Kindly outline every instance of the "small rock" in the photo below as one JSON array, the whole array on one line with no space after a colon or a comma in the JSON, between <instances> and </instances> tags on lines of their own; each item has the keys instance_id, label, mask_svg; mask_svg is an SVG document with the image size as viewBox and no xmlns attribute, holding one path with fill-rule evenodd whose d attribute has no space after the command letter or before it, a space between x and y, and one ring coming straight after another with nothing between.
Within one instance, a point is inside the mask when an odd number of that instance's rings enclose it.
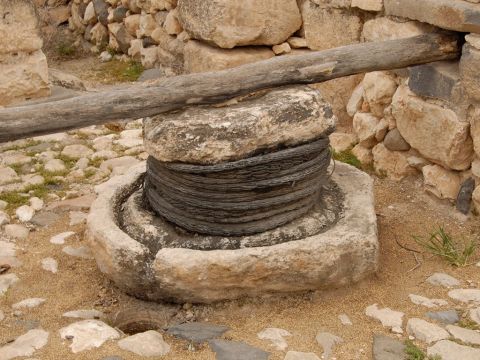
<instances>
[{"instance_id":1,"label":"small rock","mask_svg":"<svg viewBox=\"0 0 480 360\"><path fill-rule=\"evenodd\" d=\"M292 48L296 49L301 48L306 48L308 47L307 42L305 38L297 37L290 37L287 41L291 47Z\"/></svg>"},{"instance_id":2,"label":"small rock","mask_svg":"<svg viewBox=\"0 0 480 360\"><path fill-rule=\"evenodd\" d=\"M5 315L4 315L3 311L0 310L0 322L4 320L5 319Z\"/></svg>"},{"instance_id":3,"label":"small rock","mask_svg":"<svg viewBox=\"0 0 480 360\"><path fill-rule=\"evenodd\" d=\"M67 231L69 232L64 232L56 235L50 238L50 243L59 245L63 245L65 242L65 240L74 235L75 235L75 232L71 231Z\"/></svg>"},{"instance_id":4,"label":"small rock","mask_svg":"<svg viewBox=\"0 0 480 360\"><path fill-rule=\"evenodd\" d=\"M44 166L45 171L52 173L62 172L66 170L66 167L63 161L59 159L52 159L48 161Z\"/></svg>"},{"instance_id":5,"label":"small rock","mask_svg":"<svg viewBox=\"0 0 480 360\"><path fill-rule=\"evenodd\" d=\"M108 62L112 60L113 56L107 51L103 51L99 56L99 60L102 62Z\"/></svg>"},{"instance_id":6,"label":"small rock","mask_svg":"<svg viewBox=\"0 0 480 360\"><path fill-rule=\"evenodd\" d=\"M405 360L405 345L401 341L382 335L374 335L373 346L373 360Z\"/></svg>"},{"instance_id":7,"label":"small rock","mask_svg":"<svg viewBox=\"0 0 480 360\"><path fill-rule=\"evenodd\" d=\"M457 210L463 214L467 215L470 211L473 193L475 188L475 179L472 177L467 179L461 184L456 201L456 206Z\"/></svg>"},{"instance_id":8,"label":"small rock","mask_svg":"<svg viewBox=\"0 0 480 360\"><path fill-rule=\"evenodd\" d=\"M8 167L1 167L0 165L0 185L10 184L10 183L19 181L20 179L17 174L12 168Z\"/></svg>"},{"instance_id":9,"label":"small rock","mask_svg":"<svg viewBox=\"0 0 480 360\"><path fill-rule=\"evenodd\" d=\"M320 360L320 359L316 354L311 352L309 353L293 351L289 351L284 358L284 360Z\"/></svg>"},{"instance_id":10,"label":"small rock","mask_svg":"<svg viewBox=\"0 0 480 360\"><path fill-rule=\"evenodd\" d=\"M62 339L71 339L72 343L70 347L73 353L76 353L87 350L100 347L106 341L119 338L120 336L119 332L101 321L95 320L83 320L69 325L59 330Z\"/></svg>"},{"instance_id":11,"label":"small rock","mask_svg":"<svg viewBox=\"0 0 480 360\"><path fill-rule=\"evenodd\" d=\"M272 49L275 54L275 55L279 55L289 53L291 52L291 48L288 42L284 42L284 43L278 45L274 45L272 48Z\"/></svg>"},{"instance_id":12,"label":"small rock","mask_svg":"<svg viewBox=\"0 0 480 360\"><path fill-rule=\"evenodd\" d=\"M13 267L21 266L21 262L16 258L16 247L14 243L9 241L0 240L0 274L4 270L9 268L6 266Z\"/></svg>"},{"instance_id":13,"label":"small rock","mask_svg":"<svg viewBox=\"0 0 480 360\"><path fill-rule=\"evenodd\" d=\"M66 246L61 250L65 253L71 256L86 259L93 259L93 256L90 250L87 246L82 246L78 248L75 248L70 246Z\"/></svg>"},{"instance_id":14,"label":"small rock","mask_svg":"<svg viewBox=\"0 0 480 360\"><path fill-rule=\"evenodd\" d=\"M13 273L8 273L10 274L6 274L0 275L0 296L4 295L6 293L10 286L11 286L19 281L19 278Z\"/></svg>"},{"instance_id":15,"label":"small rock","mask_svg":"<svg viewBox=\"0 0 480 360\"><path fill-rule=\"evenodd\" d=\"M331 147L338 153L346 151L352 149L353 147L356 143L356 137L354 134L344 133L340 133L337 132L333 133L329 136L330 142Z\"/></svg>"},{"instance_id":16,"label":"small rock","mask_svg":"<svg viewBox=\"0 0 480 360\"><path fill-rule=\"evenodd\" d=\"M16 209L16 215L18 219L22 222L28 222L31 220L35 213L35 211L32 207L27 205L23 205Z\"/></svg>"},{"instance_id":17,"label":"small rock","mask_svg":"<svg viewBox=\"0 0 480 360\"><path fill-rule=\"evenodd\" d=\"M352 117L361 109L364 99L364 89L362 83L358 84L352 93L352 94L348 102L346 107L348 115Z\"/></svg>"},{"instance_id":18,"label":"small rock","mask_svg":"<svg viewBox=\"0 0 480 360\"><path fill-rule=\"evenodd\" d=\"M25 239L28 237L30 230L24 226L19 224L7 224L9 225L5 225L5 231L6 235L12 238L21 239Z\"/></svg>"},{"instance_id":19,"label":"small rock","mask_svg":"<svg viewBox=\"0 0 480 360\"><path fill-rule=\"evenodd\" d=\"M0 210L5 210L8 205L8 203L6 201L0 200Z\"/></svg>"},{"instance_id":20,"label":"small rock","mask_svg":"<svg viewBox=\"0 0 480 360\"><path fill-rule=\"evenodd\" d=\"M149 357L154 356L161 356L165 355L170 351L170 347L163 339L162 335L156 331L151 330L145 332L136 334L120 340L117 344L121 349L129 351L141 356Z\"/></svg>"},{"instance_id":21,"label":"small rock","mask_svg":"<svg viewBox=\"0 0 480 360\"><path fill-rule=\"evenodd\" d=\"M208 342L212 350L212 351L216 353L216 360L242 360L246 359L251 360L268 360L269 356L269 353L241 342L230 341L218 339L215 339Z\"/></svg>"},{"instance_id":22,"label":"small rock","mask_svg":"<svg viewBox=\"0 0 480 360\"><path fill-rule=\"evenodd\" d=\"M410 293L409 297L411 301L415 304L424 306L430 308L435 308L435 307L448 305L448 302L442 299L430 299L419 295L411 294Z\"/></svg>"},{"instance_id":23,"label":"small rock","mask_svg":"<svg viewBox=\"0 0 480 360\"><path fill-rule=\"evenodd\" d=\"M470 309L469 313L470 319L480 325L480 308L473 308L475 309Z\"/></svg>"},{"instance_id":24,"label":"small rock","mask_svg":"<svg viewBox=\"0 0 480 360\"><path fill-rule=\"evenodd\" d=\"M2 226L9 223L10 222L10 218L8 214L0 210L0 226Z\"/></svg>"},{"instance_id":25,"label":"small rock","mask_svg":"<svg viewBox=\"0 0 480 360\"><path fill-rule=\"evenodd\" d=\"M49 271L55 274L58 272L58 262L54 259L49 257L49 258L42 259L41 263L44 270Z\"/></svg>"},{"instance_id":26,"label":"small rock","mask_svg":"<svg viewBox=\"0 0 480 360\"><path fill-rule=\"evenodd\" d=\"M69 224L71 226L77 225L80 224L85 223L88 215L86 213L78 211L71 211L69 214L70 219Z\"/></svg>"},{"instance_id":27,"label":"small rock","mask_svg":"<svg viewBox=\"0 0 480 360\"><path fill-rule=\"evenodd\" d=\"M226 326L222 326L205 323L198 323L194 322L192 323L186 323L174 326L168 327L167 333L174 336L197 343L202 343L209 340L219 337L224 333L230 329Z\"/></svg>"},{"instance_id":28,"label":"small rock","mask_svg":"<svg viewBox=\"0 0 480 360\"><path fill-rule=\"evenodd\" d=\"M15 309L30 308L34 308L39 306L43 304L46 300L47 299L42 298L30 298L21 301L12 305L12 308Z\"/></svg>"},{"instance_id":29,"label":"small rock","mask_svg":"<svg viewBox=\"0 0 480 360\"><path fill-rule=\"evenodd\" d=\"M288 336L292 336L287 330L276 328L266 328L257 334L258 339L267 340L271 341L273 346L279 351L283 351L287 349L288 345L284 337Z\"/></svg>"},{"instance_id":30,"label":"small rock","mask_svg":"<svg viewBox=\"0 0 480 360\"><path fill-rule=\"evenodd\" d=\"M446 328L455 339L459 340L464 343L470 345L480 345L480 333L476 331L457 326L453 325L447 325Z\"/></svg>"},{"instance_id":31,"label":"small rock","mask_svg":"<svg viewBox=\"0 0 480 360\"><path fill-rule=\"evenodd\" d=\"M480 290L478 289L454 289L456 290L452 290L447 294L453 299L462 302L466 303L471 302L480 303Z\"/></svg>"},{"instance_id":32,"label":"small rock","mask_svg":"<svg viewBox=\"0 0 480 360\"><path fill-rule=\"evenodd\" d=\"M33 329L24 334L19 337L14 341L0 348L0 359L4 360L8 360L20 357L32 356L36 350L43 348L48 342L49 333L42 329Z\"/></svg>"},{"instance_id":33,"label":"small rock","mask_svg":"<svg viewBox=\"0 0 480 360\"><path fill-rule=\"evenodd\" d=\"M30 206L36 211L38 211L42 209L44 205L44 201L37 197L32 197L30 200Z\"/></svg>"},{"instance_id":34,"label":"small rock","mask_svg":"<svg viewBox=\"0 0 480 360\"><path fill-rule=\"evenodd\" d=\"M454 324L461 320L460 319L458 314L457 311L453 310L446 310L448 311L431 312L427 312L426 315L429 318L440 322L446 324Z\"/></svg>"},{"instance_id":35,"label":"small rock","mask_svg":"<svg viewBox=\"0 0 480 360\"><path fill-rule=\"evenodd\" d=\"M376 303L366 308L366 315L380 321L384 327L390 328L395 332L401 333L403 332L402 328L403 320L404 313L392 310L388 308L379 309Z\"/></svg>"},{"instance_id":36,"label":"small rock","mask_svg":"<svg viewBox=\"0 0 480 360\"><path fill-rule=\"evenodd\" d=\"M357 145L353 147L352 152L353 155L359 160L362 165L366 165L367 166L372 164L373 162L373 155L372 150L365 147L359 144L357 144Z\"/></svg>"},{"instance_id":37,"label":"small rock","mask_svg":"<svg viewBox=\"0 0 480 360\"><path fill-rule=\"evenodd\" d=\"M330 359L330 357L332 354L334 346L343 342L342 338L330 333L326 332L319 332L316 337L316 340L319 345L323 348L323 353L322 358L326 360Z\"/></svg>"},{"instance_id":38,"label":"small rock","mask_svg":"<svg viewBox=\"0 0 480 360\"><path fill-rule=\"evenodd\" d=\"M388 132L383 141L386 148L391 151L406 151L410 150L410 146L402 136L397 128L394 129Z\"/></svg>"},{"instance_id":39,"label":"small rock","mask_svg":"<svg viewBox=\"0 0 480 360\"><path fill-rule=\"evenodd\" d=\"M424 177L424 187L426 191L441 199L447 199L454 200L457 198L461 184L461 179L457 172L448 170L438 165L427 165L422 168L422 172Z\"/></svg>"},{"instance_id":40,"label":"small rock","mask_svg":"<svg viewBox=\"0 0 480 360\"><path fill-rule=\"evenodd\" d=\"M480 359L480 349L477 349L461 345L449 340L442 340L427 349L427 355L431 357L436 356L440 356L441 360L476 360Z\"/></svg>"},{"instance_id":41,"label":"small rock","mask_svg":"<svg viewBox=\"0 0 480 360\"><path fill-rule=\"evenodd\" d=\"M459 281L455 278L447 274L443 273L435 273L425 280L432 285L441 286L448 288L457 287L455 286L460 286L460 281Z\"/></svg>"},{"instance_id":42,"label":"small rock","mask_svg":"<svg viewBox=\"0 0 480 360\"><path fill-rule=\"evenodd\" d=\"M77 310L73 311L66 312L61 316L71 318L90 319L100 319L105 317L104 313L97 310Z\"/></svg>"},{"instance_id":43,"label":"small rock","mask_svg":"<svg viewBox=\"0 0 480 360\"><path fill-rule=\"evenodd\" d=\"M93 154L93 150L84 145L78 144L74 144L76 145L69 145L64 148L61 153L62 155L72 159L78 159L86 157L87 158Z\"/></svg>"},{"instance_id":44,"label":"small rock","mask_svg":"<svg viewBox=\"0 0 480 360\"><path fill-rule=\"evenodd\" d=\"M349 326L353 325L349 317L345 314L340 314L338 317L342 324L343 325Z\"/></svg>"},{"instance_id":45,"label":"small rock","mask_svg":"<svg viewBox=\"0 0 480 360\"><path fill-rule=\"evenodd\" d=\"M43 211L35 214L33 218L31 219L30 223L42 227L47 227L53 224L59 220L60 219L60 215L54 212L47 211Z\"/></svg>"},{"instance_id":46,"label":"small rock","mask_svg":"<svg viewBox=\"0 0 480 360\"><path fill-rule=\"evenodd\" d=\"M410 318L407 323L407 334L412 335L417 339L430 344L430 343L449 338L449 335L447 331L437 325L433 324L421 319L417 318Z\"/></svg>"}]
</instances>

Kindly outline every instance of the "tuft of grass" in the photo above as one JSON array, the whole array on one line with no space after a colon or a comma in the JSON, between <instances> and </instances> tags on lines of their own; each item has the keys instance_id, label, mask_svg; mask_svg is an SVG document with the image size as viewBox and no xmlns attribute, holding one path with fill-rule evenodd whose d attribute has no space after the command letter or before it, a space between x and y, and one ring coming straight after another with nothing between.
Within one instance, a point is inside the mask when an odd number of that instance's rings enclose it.
<instances>
[{"instance_id":1,"label":"tuft of grass","mask_svg":"<svg viewBox=\"0 0 480 360\"><path fill-rule=\"evenodd\" d=\"M6 201L8 203L7 210L11 210L20 206L25 205L29 202L29 197L26 193L22 192L6 192L8 193L4 193L0 194L0 200Z\"/></svg>"},{"instance_id":2,"label":"tuft of grass","mask_svg":"<svg viewBox=\"0 0 480 360\"><path fill-rule=\"evenodd\" d=\"M441 357L437 355L438 356L431 356L427 357L427 355L410 340L406 340L404 343L405 345L405 349L404 351L407 356L407 360L441 360Z\"/></svg>"},{"instance_id":3,"label":"tuft of grass","mask_svg":"<svg viewBox=\"0 0 480 360\"><path fill-rule=\"evenodd\" d=\"M461 319L457 325L464 328L472 330L480 330L480 325L473 321L469 319Z\"/></svg>"},{"instance_id":4,"label":"tuft of grass","mask_svg":"<svg viewBox=\"0 0 480 360\"><path fill-rule=\"evenodd\" d=\"M424 238L417 236L413 236L415 242L425 249L428 252L444 259L453 266L460 267L470 265L469 260L474 253L478 246L477 241L473 240L473 239L467 242L461 244L453 239L444 229L444 228L440 226L430 234L428 238Z\"/></svg>"},{"instance_id":5,"label":"tuft of grass","mask_svg":"<svg viewBox=\"0 0 480 360\"><path fill-rule=\"evenodd\" d=\"M138 80L144 69L141 63L132 60L127 62L121 61L116 59L112 59L112 60L106 63L102 64L100 68L96 71L98 79L99 80L105 83L126 82L130 82Z\"/></svg>"},{"instance_id":6,"label":"tuft of grass","mask_svg":"<svg viewBox=\"0 0 480 360\"><path fill-rule=\"evenodd\" d=\"M71 57L75 55L76 53L76 49L73 45L73 44L65 42L61 42L57 47L56 50L58 55L62 57Z\"/></svg>"},{"instance_id":7,"label":"tuft of grass","mask_svg":"<svg viewBox=\"0 0 480 360\"><path fill-rule=\"evenodd\" d=\"M362 164L358 158L349 150L341 152L336 152L335 150L331 149L332 153L332 157L337 161L343 162L353 166L359 169L362 169Z\"/></svg>"},{"instance_id":8,"label":"tuft of grass","mask_svg":"<svg viewBox=\"0 0 480 360\"><path fill-rule=\"evenodd\" d=\"M68 170L74 167L77 161L76 159L73 159L64 155L60 154L57 158L64 162L65 165L67 169Z\"/></svg>"}]
</instances>

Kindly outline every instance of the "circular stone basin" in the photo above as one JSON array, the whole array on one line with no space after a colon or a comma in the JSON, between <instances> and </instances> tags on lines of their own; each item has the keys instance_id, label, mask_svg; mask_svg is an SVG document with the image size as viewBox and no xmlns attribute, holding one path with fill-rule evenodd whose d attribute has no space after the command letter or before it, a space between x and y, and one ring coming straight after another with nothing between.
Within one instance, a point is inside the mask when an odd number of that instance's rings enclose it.
<instances>
[{"instance_id":1,"label":"circular stone basin","mask_svg":"<svg viewBox=\"0 0 480 360\"><path fill-rule=\"evenodd\" d=\"M376 215L374 209L372 180L367 174L346 164L337 163L330 183L323 190L324 194L315 207L305 216L281 227L259 234L241 237L223 237L207 236L189 233L152 214L144 204L140 189L147 167L142 163L131 169L129 174L115 177L95 188L99 196L92 205L87 224L87 236L100 270L127 293L146 300L159 301L206 303L222 300L273 293L283 293L339 287L353 283L375 272L377 268L378 250Z\"/></svg>"}]
</instances>

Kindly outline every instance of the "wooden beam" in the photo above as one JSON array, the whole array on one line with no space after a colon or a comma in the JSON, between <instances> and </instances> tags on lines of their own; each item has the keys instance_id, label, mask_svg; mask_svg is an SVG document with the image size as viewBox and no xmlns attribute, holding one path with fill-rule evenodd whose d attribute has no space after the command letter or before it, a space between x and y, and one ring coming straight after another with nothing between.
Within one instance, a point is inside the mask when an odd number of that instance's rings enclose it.
<instances>
[{"instance_id":1,"label":"wooden beam","mask_svg":"<svg viewBox=\"0 0 480 360\"><path fill-rule=\"evenodd\" d=\"M457 37L453 35L432 33L409 38L379 42L363 43L299 55L283 56L217 72L199 73L166 78L149 85L134 85L113 91L87 94L77 97L54 102L0 109L0 143L17 139L101 124L120 119L136 119L159 114L191 105L218 103L234 97L262 89L292 84L304 84L317 83L345 76L372 71L387 70L406 67L412 65L457 58L460 51Z\"/></svg>"}]
</instances>

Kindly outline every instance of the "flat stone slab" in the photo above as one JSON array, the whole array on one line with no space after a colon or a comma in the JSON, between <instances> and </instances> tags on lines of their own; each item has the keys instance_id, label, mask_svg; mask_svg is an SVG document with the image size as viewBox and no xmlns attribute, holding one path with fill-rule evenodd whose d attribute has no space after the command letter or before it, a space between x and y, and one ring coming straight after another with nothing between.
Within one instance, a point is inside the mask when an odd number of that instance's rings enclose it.
<instances>
[{"instance_id":1,"label":"flat stone slab","mask_svg":"<svg viewBox=\"0 0 480 360\"><path fill-rule=\"evenodd\" d=\"M400 341L387 336L381 335L374 335L373 346L373 360L406 360L407 356L405 353L405 345Z\"/></svg>"},{"instance_id":2,"label":"flat stone slab","mask_svg":"<svg viewBox=\"0 0 480 360\"><path fill-rule=\"evenodd\" d=\"M270 354L262 350L241 342L230 341L217 339L208 342L212 350L212 351L216 353L216 360L268 360Z\"/></svg>"},{"instance_id":3,"label":"flat stone slab","mask_svg":"<svg viewBox=\"0 0 480 360\"><path fill-rule=\"evenodd\" d=\"M344 195L344 212L336 224L324 232L298 240L267 246L226 250L213 250L207 251L178 248L162 248L152 253L151 249L132 238L118 226L117 213L146 171L144 163L129 169L128 174L114 178L96 188L99 196L92 206L87 222L87 238L100 270L123 290L134 296L155 301L166 300L177 302L210 303L221 300L272 293L283 293L331 288L352 284L375 272L378 264L378 246L376 217L374 206L372 179L365 173L349 165L337 163L332 179Z\"/></svg>"},{"instance_id":4,"label":"flat stone slab","mask_svg":"<svg viewBox=\"0 0 480 360\"><path fill-rule=\"evenodd\" d=\"M180 338L198 343L202 343L219 337L229 330L229 328L225 326L211 324L205 323L197 323L186 323L173 326L168 328L167 333Z\"/></svg>"},{"instance_id":5,"label":"flat stone slab","mask_svg":"<svg viewBox=\"0 0 480 360\"><path fill-rule=\"evenodd\" d=\"M197 106L174 112L144 119L144 142L146 151L158 160L168 162L183 162L195 164L211 164L242 159L263 151L281 146L292 146L327 136L334 131L336 119L330 106L322 97L319 91L305 86L295 86L264 92L234 100L223 106Z\"/></svg>"}]
</instances>

